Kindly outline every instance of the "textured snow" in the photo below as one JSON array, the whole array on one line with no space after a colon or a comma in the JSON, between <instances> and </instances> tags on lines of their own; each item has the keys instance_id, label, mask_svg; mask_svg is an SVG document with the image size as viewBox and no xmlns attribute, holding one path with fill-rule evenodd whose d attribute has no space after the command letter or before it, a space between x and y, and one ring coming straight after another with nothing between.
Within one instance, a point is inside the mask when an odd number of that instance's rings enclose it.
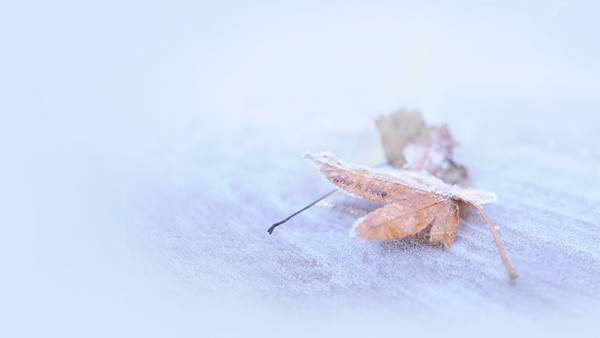
<instances>
[{"instance_id":1,"label":"textured snow","mask_svg":"<svg viewBox=\"0 0 600 338\"><path fill-rule=\"evenodd\" d=\"M82 4L55 2L10 2L0 12L1 59L2 229L1 336L111 337L116 336L303 336L453 336L466 337L565 336L594 337L600 330L600 175L598 6L595 2L531 1L499 2L493 5L398 2L337 4L318 2L104 2ZM357 216L315 206L268 234L267 228L330 190L331 184L301 158L303 152L329 150L348 161L374 166L384 161L373 122L378 115L402 108L420 108L429 124L447 123L459 144L453 157L469 168L474 187L495 192L499 198L484 209L495 226L520 279L509 283L492 238L479 214L471 208L460 214L459 231L450 251L417 237L390 243L368 242L347 236Z\"/></svg>"}]
</instances>

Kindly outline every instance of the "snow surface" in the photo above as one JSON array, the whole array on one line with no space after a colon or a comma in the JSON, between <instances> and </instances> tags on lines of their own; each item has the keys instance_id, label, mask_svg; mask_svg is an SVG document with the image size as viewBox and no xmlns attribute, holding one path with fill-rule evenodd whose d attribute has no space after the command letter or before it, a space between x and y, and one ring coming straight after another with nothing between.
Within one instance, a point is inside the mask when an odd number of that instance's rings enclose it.
<instances>
[{"instance_id":1,"label":"snow surface","mask_svg":"<svg viewBox=\"0 0 600 338\"><path fill-rule=\"evenodd\" d=\"M3 230L1 255L3 266L0 336L374 336L593 336L600 332L600 141L600 87L597 6L594 2L540 1L501 2L495 5L385 2L363 4L203 2L105 2L83 5L60 2L10 5L0 12L3 43L1 70ZM373 121L379 115L401 108L420 108L429 124L447 123L459 143L454 158L469 168L474 187L496 192L499 201L485 205L520 279L509 282L489 231L475 209L462 213L457 238L449 251L417 237L390 243L361 241L348 235L356 216L315 206L267 235L267 228L331 189L321 174L301 158L303 152L330 150L345 160L375 165L383 160Z\"/></svg>"}]
</instances>

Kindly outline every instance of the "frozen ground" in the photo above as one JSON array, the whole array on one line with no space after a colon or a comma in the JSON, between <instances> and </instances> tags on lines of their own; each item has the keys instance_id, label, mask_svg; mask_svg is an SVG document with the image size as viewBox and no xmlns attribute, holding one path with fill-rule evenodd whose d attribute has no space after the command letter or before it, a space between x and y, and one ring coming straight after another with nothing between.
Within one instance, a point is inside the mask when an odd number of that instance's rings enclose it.
<instances>
[{"instance_id":1,"label":"frozen ground","mask_svg":"<svg viewBox=\"0 0 600 338\"><path fill-rule=\"evenodd\" d=\"M59 3L3 10L2 31L8 50L21 52L3 55L2 112L3 182L2 261L6 271L2 284L3 336L308 336L343 335L348 337L378 334L385 336L593 336L599 332L600 298L600 99L597 7L585 2L510 2L495 6L390 4L362 5L202 3L76 5ZM500 200L485 207L520 278L510 284L484 221L473 211L462 212L458 235L450 251L415 238L391 243L365 242L348 236L353 216L316 206L267 235L266 228L332 188L301 156L306 151L331 150L345 159L377 164L383 159L373 122L374 117L401 108L420 108L429 123L447 122L459 145L454 158L469 168L474 186L495 192Z\"/></svg>"}]
</instances>

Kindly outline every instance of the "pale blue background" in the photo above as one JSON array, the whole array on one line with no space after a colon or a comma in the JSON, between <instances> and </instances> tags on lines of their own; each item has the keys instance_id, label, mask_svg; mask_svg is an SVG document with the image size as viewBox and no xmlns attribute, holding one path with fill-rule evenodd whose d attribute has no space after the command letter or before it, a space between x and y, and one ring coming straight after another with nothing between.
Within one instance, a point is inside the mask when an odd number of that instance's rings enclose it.
<instances>
[{"instance_id":1,"label":"pale blue background","mask_svg":"<svg viewBox=\"0 0 600 338\"><path fill-rule=\"evenodd\" d=\"M0 141L2 152L2 292L2 336L252 335L305 335L340 333L359 336L370 333L439 335L446 329L455 334L512 336L536 330L545 335L590 334L599 328L592 310L598 303L600 140L600 80L599 7L595 1L505 1L497 2L389 1L355 2L289 1L49 2L24 2L0 4ZM419 108L431 123L448 122L461 147L456 156L471 169L475 185L498 192L500 202L488 208L522 277L517 288L508 286L492 244L475 217L468 220L451 252L428 248L379 259L380 245L367 246L345 236L352 219L328 210L315 210L268 238L266 227L330 188L299 156L306 150L332 150L349 159L373 139L372 119L400 108ZM394 262L408 259L406 277ZM364 257L375 257L370 268L361 263ZM382 155L376 151L367 158L375 163ZM420 256L424 263L409 261Z\"/></svg>"}]
</instances>

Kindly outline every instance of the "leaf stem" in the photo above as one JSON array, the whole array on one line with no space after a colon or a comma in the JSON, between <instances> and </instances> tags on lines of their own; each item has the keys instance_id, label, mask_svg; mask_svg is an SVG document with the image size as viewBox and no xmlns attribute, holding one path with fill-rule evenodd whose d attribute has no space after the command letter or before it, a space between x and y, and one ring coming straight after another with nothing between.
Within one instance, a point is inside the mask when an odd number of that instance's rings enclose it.
<instances>
[{"instance_id":1,"label":"leaf stem","mask_svg":"<svg viewBox=\"0 0 600 338\"><path fill-rule=\"evenodd\" d=\"M497 247L503 262L507 270L510 280L514 280L518 278L518 274L516 273L511 265L509 260L499 238L494 228L489 219L480 206L473 202L467 201L470 204L478 210L478 211L483 217L488 226L489 229L492 234Z\"/></svg>"},{"instance_id":2,"label":"leaf stem","mask_svg":"<svg viewBox=\"0 0 600 338\"><path fill-rule=\"evenodd\" d=\"M274 224L267 230L269 234L272 234L274 228L288 221L295 216L307 209L311 207L319 202L332 194L338 190L334 189L321 197L310 204L294 213L285 219L281 221Z\"/></svg>"}]
</instances>

